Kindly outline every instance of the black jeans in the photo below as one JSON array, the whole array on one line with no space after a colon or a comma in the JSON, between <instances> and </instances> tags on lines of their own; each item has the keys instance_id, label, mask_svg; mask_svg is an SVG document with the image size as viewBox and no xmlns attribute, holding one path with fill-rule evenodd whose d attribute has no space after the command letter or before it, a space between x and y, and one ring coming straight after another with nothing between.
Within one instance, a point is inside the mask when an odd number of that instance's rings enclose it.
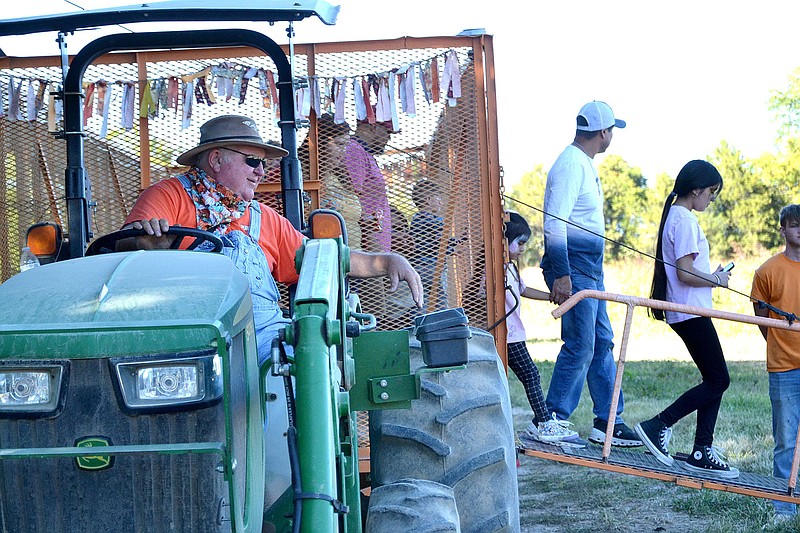
<instances>
[{"instance_id":1,"label":"black jeans","mask_svg":"<svg viewBox=\"0 0 800 533\"><path fill-rule=\"evenodd\" d=\"M684 393L658 416L661 421L669 427L695 410L697 411L697 421L694 444L698 446L712 446L713 436L722 397L730 382L729 374L717 333L710 318L706 317L699 317L669 325L681 337L702 376L702 382Z\"/></svg>"}]
</instances>

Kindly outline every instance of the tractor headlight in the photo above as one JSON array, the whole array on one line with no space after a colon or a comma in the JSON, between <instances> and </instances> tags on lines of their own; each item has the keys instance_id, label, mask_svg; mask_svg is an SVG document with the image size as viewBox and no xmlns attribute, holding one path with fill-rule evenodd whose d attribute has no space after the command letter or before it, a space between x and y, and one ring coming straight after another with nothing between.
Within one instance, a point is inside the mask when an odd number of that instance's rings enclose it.
<instances>
[{"instance_id":1,"label":"tractor headlight","mask_svg":"<svg viewBox=\"0 0 800 533\"><path fill-rule=\"evenodd\" d=\"M63 406L62 395L62 382L66 374L66 363L13 362L0 364L0 416L15 417L33 417L56 416Z\"/></svg>"},{"instance_id":2,"label":"tractor headlight","mask_svg":"<svg viewBox=\"0 0 800 533\"><path fill-rule=\"evenodd\" d=\"M198 383L198 367L194 365L171 365L169 366L139 367L136 371L136 396L140 399L149 401L158 400L174 400L197 399L201 388Z\"/></svg>"},{"instance_id":3,"label":"tractor headlight","mask_svg":"<svg viewBox=\"0 0 800 533\"><path fill-rule=\"evenodd\" d=\"M111 361L117 378L122 399L126 408L135 411L165 411L180 408L197 408L213 403L221 398L223 389L221 359L216 352L199 355L194 351L192 354L168 354L143 360L139 358L116 358Z\"/></svg>"}]
</instances>

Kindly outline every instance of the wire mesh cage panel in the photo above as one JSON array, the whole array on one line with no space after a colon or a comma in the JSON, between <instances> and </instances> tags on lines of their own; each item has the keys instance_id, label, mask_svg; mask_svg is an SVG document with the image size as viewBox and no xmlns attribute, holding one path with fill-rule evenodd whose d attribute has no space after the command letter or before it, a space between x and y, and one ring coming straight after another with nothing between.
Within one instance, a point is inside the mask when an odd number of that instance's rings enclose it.
<instances>
[{"instance_id":1,"label":"wire mesh cage panel","mask_svg":"<svg viewBox=\"0 0 800 533\"><path fill-rule=\"evenodd\" d=\"M493 228L502 223L499 170L489 147L497 144L490 114L494 96L483 50L491 49L491 38L485 36L295 45L294 66L298 156L302 167L305 211L320 207L338 210L345 219L349 246L374 252L393 251L405 255L421 275L425 289L425 310L416 310L406 285L391 293L388 280L354 280L351 289L358 293L363 310L376 315L380 329L408 328L418 313L463 306L472 325L485 328L497 318L495 301L502 286L502 242ZM198 144L200 124L222 114L246 115L256 120L262 137L281 143L276 85L280 81L272 60L250 47L200 50L108 54L98 59L84 75L85 166L91 183L92 229L94 237L118 230L142 188L187 169L176 166L176 156ZM54 221L66 227L64 176L66 161L64 142L52 133L63 128L57 96L61 75L58 58L37 58L26 67L24 60L0 60L2 182L0 189L0 272L3 281L18 271L19 252L28 226L39 221ZM280 172L278 161L265 171L255 198L281 213Z\"/></svg>"}]
</instances>

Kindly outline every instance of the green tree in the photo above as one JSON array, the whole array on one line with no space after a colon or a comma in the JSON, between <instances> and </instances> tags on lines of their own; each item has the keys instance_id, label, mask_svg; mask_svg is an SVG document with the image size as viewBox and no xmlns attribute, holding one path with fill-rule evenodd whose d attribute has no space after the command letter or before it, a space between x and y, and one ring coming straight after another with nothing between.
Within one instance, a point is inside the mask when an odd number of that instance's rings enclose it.
<instances>
[{"instance_id":1,"label":"green tree","mask_svg":"<svg viewBox=\"0 0 800 533\"><path fill-rule=\"evenodd\" d=\"M793 188L789 182L797 183L798 174L797 163L783 155L765 154L754 160L747 160L740 152L723 141L710 159L723 176L724 186L719 196L709 208L705 231L713 250L712 254L723 257L762 254L765 250L771 250L780 244L780 236L776 230L776 223L780 209L789 202Z\"/></svg>"},{"instance_id":2,"label":"green tree","mask_svg":"<svg viewBox=\"0 0 800 533\"><path fill-rule=\"evenodd\" d=\"M635 252L626 248L626 245L637 249L642 246L649 250L652 246L653 225L651 199L646 181L639 168L633 168L618 156L608 156L598 170L604 189L604 208L607 238L613 241L607 245L607 254L611 260L633 256ZM543 202L547 173L542 165L537 165L533 170L525 174L518 183L506 196L506 209L516 210L528 221L532 230L532 235L522 260L527 265L537 265L544 251L543 236Z\"/></svg>"},{"instance_id":3,"label":"green tree","mask_svg":"<svg viewBox=\"0 0 800 533\"><path fill-rule=\"evenodd\" d=\"M665 173L661 173L656 176L654 184L647 189L647 207L643 217L644 223L640 240L640 246L638 249L652 257L655 256L658 230L665 202L667 197L674 187L674 178Z\"/></svg>"},{"instance_id":4,"label":"green tree","mask_svg":"<svg viewBox=\"0 0 800 533\"><path fill-rule=\"evenodd\" d=\"M798 68L789 75L788 83L784 91L774 90L768 104L768 109L774 113L776 118L779 123L779 139L797 138L800 133L800 68Z\"/></svg>"},{"instance_id":5,"label":"green tree","mask_svg":"<svg viewBox=\"0 0 800 533\"><path fill-rule=\"evenodd\" d=\"M649 248L652 232L652 223L649 215L651 198L648 193L647 181L638 167L631 167L621 156L611 155L604 159L598 170L604 188L604 212L607 242L606 253L610 260L639 255L633 249L638 250L645 246Z\"/></svg>"}]
</instances>

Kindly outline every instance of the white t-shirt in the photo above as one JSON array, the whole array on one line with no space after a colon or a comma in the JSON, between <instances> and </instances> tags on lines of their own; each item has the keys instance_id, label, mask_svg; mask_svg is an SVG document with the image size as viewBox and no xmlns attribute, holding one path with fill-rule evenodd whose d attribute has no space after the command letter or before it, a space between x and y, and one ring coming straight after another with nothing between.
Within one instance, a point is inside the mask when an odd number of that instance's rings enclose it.
<instances>
[{"instance_id":1,"label":"white t-shirt","mask_svg":"<svg viewBox=\"0 0 800 533\"><path fill-rule=\"evenodd\" d=\"M521 293L525 292L526 286L515 264L511 263L505 264L506 283L510 290L505 291L505 309L507 314L516 304L516 309L506 318L507 334L507 343L518 342L523 342L527 340L525 328L521 318Z\"/></svg>"},{"instance_id":2,"label":"white t-shirt","mask_svg":"<svg viewBox=\"0 0 800 533\"><path fill-rule=\"evenodd\" d=\"M667 278L666 300L670 302L706 308L712 308L712 287L694 287L680 281L676 269L671 265L675 265L678 259L690 255L694 256L693 265L697 270L704 272L710 272L709 248L707 240L694 214L689 210L681 206L673 205L668 214L663 231L662 250ZM672 324L697 317L696 315L667 311L665 315L667 324Z\"/></svg>"}]
</instances>

